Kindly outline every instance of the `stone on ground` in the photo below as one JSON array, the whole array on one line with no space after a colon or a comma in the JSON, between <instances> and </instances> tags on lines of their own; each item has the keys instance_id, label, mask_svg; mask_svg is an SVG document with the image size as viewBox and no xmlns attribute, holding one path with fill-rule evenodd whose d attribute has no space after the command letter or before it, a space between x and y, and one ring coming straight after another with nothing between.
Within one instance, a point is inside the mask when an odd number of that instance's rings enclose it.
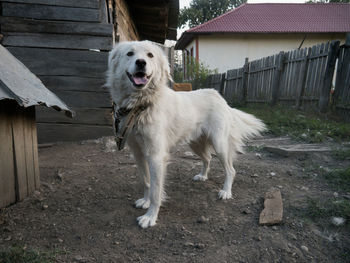
<instances>
[{"instance_id":1,"label":"stone on ground","mask_svg":"<svg viewBox=\"0 0 350 263\"><path fill-rule=\"evenodd\" d=\"M264 208L260 215L259 222L260 225L273 225L278 224L282 222L283 214L283 207L282 198L281 194L280 189L272 187L269 190L265 195Z\"/></svg>"}]
</instances>

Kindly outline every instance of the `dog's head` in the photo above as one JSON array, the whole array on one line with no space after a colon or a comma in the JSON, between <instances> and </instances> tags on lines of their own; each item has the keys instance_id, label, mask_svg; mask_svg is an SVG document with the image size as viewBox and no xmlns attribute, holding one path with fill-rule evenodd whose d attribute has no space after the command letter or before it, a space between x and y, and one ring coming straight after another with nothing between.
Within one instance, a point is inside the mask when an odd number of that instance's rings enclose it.
<instances>
[{"instance_id":1,"label":"dog's head","mask_svg":"<svg viewBox=\"0 0 350 263\"><path fill-rule=\"evenodd\" d=\"M116 45L109 55L108 72L108 76L107 85L113 90L116 86L119 89L126 89L134 91L143 90L149 88L153 88L166 85L170 75L170 70L168 61L162 49L148 41L133 41L131 42L122 42Z\"/></svg>"}]
</instances>

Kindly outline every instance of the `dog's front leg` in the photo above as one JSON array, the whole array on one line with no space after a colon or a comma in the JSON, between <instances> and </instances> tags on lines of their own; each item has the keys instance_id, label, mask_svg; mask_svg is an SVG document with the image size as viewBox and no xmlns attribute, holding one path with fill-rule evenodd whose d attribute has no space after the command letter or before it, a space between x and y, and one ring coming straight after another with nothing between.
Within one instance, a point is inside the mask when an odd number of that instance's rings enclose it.
<instances>
[{"instance_id":1,"label":"dog's front leg","mask_svg":"<svg viewBox=\"0 0 350 263\"><path fill-rule=\"evenodd\" d=\"M150 194L149 192L150 200L150 206L148 209L146 214L137 218L139 224L142 228L146 228L150 226L154 226L156 223L163 195L163 188L165 169L165 161L163 156L153 156L148 159L148 161L150 172Z\"/></svg>"}]
</instances>

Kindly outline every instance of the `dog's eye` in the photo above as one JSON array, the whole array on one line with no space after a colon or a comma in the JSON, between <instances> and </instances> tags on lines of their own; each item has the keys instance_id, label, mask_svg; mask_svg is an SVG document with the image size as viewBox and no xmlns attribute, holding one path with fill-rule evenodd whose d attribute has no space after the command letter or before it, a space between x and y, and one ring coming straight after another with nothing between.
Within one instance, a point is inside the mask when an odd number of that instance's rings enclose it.
<instances>
[{"instance_id":1,"label":"dog's eye","mask_svg":"<svg viewBox=\"0 0 350 263\"><path fill-rule=\"evenodd\" d=\"M130 51L127 53L127 56L133 56L134 54L134 52Z\"/></svg>"},{"instance_id":2,"label":"dog's eye","mask_svg":"<svg viewBox=\"0 0 350 263\"><path fill-rule=\"evenodd\" d=\"M146 55L150 58L153 58L153 54L150 52Z\"/></svg>"}]
</instances>

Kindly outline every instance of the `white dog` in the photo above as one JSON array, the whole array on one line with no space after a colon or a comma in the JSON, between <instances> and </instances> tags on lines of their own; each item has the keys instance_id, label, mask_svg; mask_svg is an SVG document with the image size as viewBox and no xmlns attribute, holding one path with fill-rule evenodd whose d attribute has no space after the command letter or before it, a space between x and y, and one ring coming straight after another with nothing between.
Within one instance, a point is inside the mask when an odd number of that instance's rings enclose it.
<instances>
[{"instance_id":1,"label":"white dog","mask_svg":"<svg viewBox=\"0 0 350 263\"><path fill-rule=\"evenodd\" d=\"M259 134L266 126L258 119L251 115L229 107L224 99L213 89L203 89L190 92L176 92L168 87L168 82L170 78L168 60L160 48L148 41L134 42L121 42L110 52L107 85L110 89L112 99L116 107L115 121L119 148L123 148L124 141L126 140L133 154L139 170L144 187L144 197L135 202L136 207L149 210L143 215L137 218L139 225L143 228L155 225L160 207L165 195L163 187L168 157L170 149L180 142L187 142L193 151L200 156L203 162L203 168L200 174L194 176L193 180L205 181L208 177L211 152L215 151L225 170L225 180L223 188L219 193L219 199L228 199L232 197L231 189L236 173L233 167L233 161L237 152L242 152L243 140Z\"/></svg>"}]
</instances>

